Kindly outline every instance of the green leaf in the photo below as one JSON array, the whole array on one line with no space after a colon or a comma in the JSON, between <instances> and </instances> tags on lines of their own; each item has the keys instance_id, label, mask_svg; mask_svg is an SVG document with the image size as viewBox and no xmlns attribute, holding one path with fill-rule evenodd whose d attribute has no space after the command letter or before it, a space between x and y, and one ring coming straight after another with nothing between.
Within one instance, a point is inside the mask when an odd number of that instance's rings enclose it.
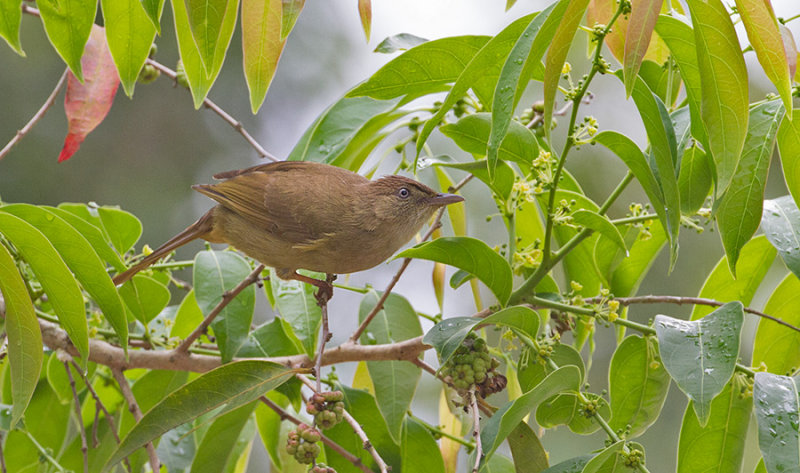
<instances>
[{"instance_id":1,"label":"green leaf","mask_svg":"<svg viewBox=\"0 0 800 473\"><path fill-rule=\"evenodd\" d=\"M157 31L152 21L144 9L140 0L102 0L101 2L108 46L117 69L120 80L127 95L132 97L139 74L147 58Z\"/></svg>"},{"instance_id":2,"label":"green leaf","mask_svg":"<svg viewBox=\"0 0 800 473\"><path fill-rule=\"evenodd\" d=\"M608 424L615 430L627 430L629 424L630 432L626 438L635 438L645 432L659 417L669 389L670 379L660 359L655 341L652 337L629 336L618 346L611 360L609 371L609 388L611 409L614 414Z\"/></svg>"},{"instance_id":3,"label":"green leaf","mask_svg":"<svg viewBox=\"0 0 800 473\"><path fill-rule=\"evenodd\" d=\"M287 158L290 161L313 161L330 163L343 153L347 146L361 130L366 128L370 121L382 117L390 116L397 106L399 100L380 101L367 97L344 97L323 112L307 130Z\"/></svg>"},{"instance_id":4,"label":"green leaf","mask_svg":"<svg viewBox=\"0 0 800 473\"><path fill-rule=\"evenodd\" d=\"M604 449L587 462L582 471L582 473L597 473L601 471L610 471L605 468L608 462L612 462L620 455L622 450L625 445L625 442L620 440ZM612 468L612 473L617 470Z\"/></svg>"},{"instance_id":5,"label":"green leaf","mask_svg":"<svg viewBox=\"0 0 800 473\"><path fill-rule=\"evenodd\" d=\"M716 196L720 196L728 187L735 172L747 132L749 105L747 71L739 42L728 12L720 0L707 1L699 0L690 0L688 4L694 28L696 50L701 82L701 114L708 136L708 149L716 166Z\"/></svg>"},{"instance_id":6,"label":"green leaf","mask_svg":"<svg viewBox=\"0 0 800 473\"><path fill-rule=\"evenodd\" d=\"M762 210L765 187L779 123L784 115L784 108L780 101L774 100L756 105L750 112L749 127L743 151L729 189L722 198L716 211L717 222L732 274L736 275L735 266L741 249L757 230L762 217Z\"/></svg>"},{"instance_id":7,"label":"green leaf","mask_svg":"<svg viewBox=\"0 0 800 473\"><path fill-rule=\"evenodd\" d=\"M792 110L792 95L791 91L792 81L786 55L784 51L784 43L775 14L770 3L762 0L736 0L737 11L745 27L749 41L764 71L769 79L775 86L781 98L786 109Z\"/></svg>"},{"instance_id":8,"label":"green leaf","mask_svg":"<svg viewBox=\"0 0 800 473\"><path fill-rule=\"evenodd\" d=\"M283 356L288 356L303 353L303 349L301 343L293 333L291 328L286 321L278 316L271 321L260 326L250 333L247 340L240 349L236 356L247 358Z\"/></svg>"},{"instance_id":9,"label":"green leaf","mask_svg":"<svg viewBox=\"0 0 800 473\"><path fill-rule=\"evenodd\" d=\"M200 60L204 66L206 74L210 76L217 51L217 44L222 37L223 23L228 10L228 2L236 0L184 0L189 25L193 39L199 53Z\"/></svg>"},{"instance_id":10,"label":"green leaf","mask_svg":"<svg viewBox=\"0 0 800 473\"><path fill-rule=\"evenodd\" d=\"M191 289L184 297L179 306L175 315L174 323L170 331L169 337L185 338L198 326L202 323L203 318L203 314L196 300L194 289Z\"/></svg>"},{"instance_id":11,"label":"green leaf","mask_svg":"<svg viewBox=\"0 0 800 473\"><path fill-rule=\"evenodd\" d=\"M563 66L575 35L580 26L580 24L590 0L566 1L562 0L559 5L566 3L567 7L562 18L558 18L558 27L552 37L546 36L546 41L550 43L548 52L545 62L545 69L543 81L544 115L544 128L549 142L553 111L558 84L563 72Z\"/></svg>"},{"instance_id":12,"label":"green leaf","mask_svg":"<svg viewBox=\"0 0 800 473\"><path fill-rule=\"evenodd\" d=\"M660 12L663 0L633 0L626 32L623 65L623 72L626 95L630 96L643 59L650 43L654 28Z\"/></svg>"},{"instance_id":13,"label":"green leaf","mask_svg":"<svg viewBox=\"0 0 800 473\"><path fill-rule=\"evenodd\" d=\"M412 418L407 418L403 424L402 437L400 444L401 448L402 462L402 471L413 473L445 473L445 466L438 445L433 437L428 430L423 425Z\"/></svg>"},{"instance_id":14,"label":"green leaf","mask_svg":"<svg viewBox=\"0 0 800 473\"><path fill-rule=\"evenodd\" d=\"M739 339L744 316L742 302L729 302L703 318L696 321L685 321L658 314L654 323L658 338L661 356L665 368L681 389L694 402L693 406L702 427L708 422L711 402L716 395L720 393L733 374L739 351Z\"/></svg>"},{"instance_id":15,"label":"green leaf","mask_svg":"<svg viewBox=\"0 0 800 473\"><path fill-rule=\"evenodd\" d=\"M790 114L786 114L780 124L777 136L777 144L780 155L784 178L787 187L795 202L800 202L800 116Z\"/></svg>"},{"instance_id":16,"label":"green leaf","mask_svg":"<svg viewBox=\"0 0 800 473\"><path fill-rule=\"evenodd\" d=\"M524 422L520 422L507 439L514 463L516 473L539 473L548 468L548 455L536 433Z\"/></svg>"},{"instance_id":17,"label":"green leaf","mask_svg":"<svg viewBox=\"0 0 800 473\"><path fill-rule=\"evenodd\" d=\"M384 100L405 96L406 100L445 90L446 86L456 80L473 57L488 41L488 36L454 36L426 42L412 48L392 60L380 69L365 82L348 92L347 97L369 96L375 99Z\"/></svg>"},{"instance_id":18,"label":"green leaf","mask_svg":"<svg viewBox=\"0 0 800 473\"><path fill-rule=\"evenodd\" d=\"M650 89L667 105L671 108L674 106L680 93L682 83L680 79L679 71L662 65L651 60L645 59L641 64L639 71L639 75ZM686 107L687 117L690 110ZM687 126L689 123L688 116L687 118ZM682 110L685 108L681 108L677 110ZM659 38L656 34L655 38Z\"/></svg>"},{"instance_id":19,"label":"green leaf","mask_svg":"<svg viewBox=\"0 0 800 473\"><path fill-rule=\"evenodd\" d=\"M79 80L83 81L81 65L81 59L95 19L97 4L97 0L68 0L52 1L46 0L37 3L46 34L51 43L72 72Z\"/></svg>"},{"instance_id":20,"label":"green leaf","mask_svg":"<svg viewBox=\"0 0 800 473\"><path fill-rule=\"evenodd\" d=\"M367 361L367 367L375 388L374 394L380 410L394 439L402 445L401 432L406 414L410 409L421 373L421 368L405 361ZM384 304L361 337L361 344L390 344L421 336L423 332L416 312L410 303L402 296L391 293ZM366 317L378 302L379 294L374 291L368 291L359 305L359 323L363 322Z\"/></svg>"},{"instance_id":21,"label":"green leaf","mask_svg":"<svg viewBox=\"0 0 800 473\"><path fill-rule=\"evenodd\" d=\"M591 210L583 209L579 209L571 214L574 223L590 229L609 239L627 253L627 250L625 242L616 226L605 216Z\"/></svg>"},{"instance_id":22,"label":"green leaf","mask_svg":"<svg viewBox=\"0 0 800 473\"><path fill-rule=\"evenodd\" d=\"M279 471L284 471L279 451L284 450L281 437L281 426L282 420L279 414L263 403L258 403L255 409L255 413L256 423L261 440L273 464L277 467ZM269 393L265 396L284 409L288 406L288 402L285 397L273 391Z\"/></svg>"},{"instance_id":23,"label":"green leaf","mask_svg":"<svg viewBox=\"0 0 800 473\"><path fill-rule=\"evenodd\" d=\"M142 232L142 224L134 215L119 209L108 207L99 207L97 211L104 230L119 253L123 254L130 250L140 237Z\"/></svg>"},{"instance_id":24,"label":"green leaf","mask_svg":"<svg viewBox=\"0 0 800 473\"><path fill-rule=\"evenodd\" d=\"M64 220L68 223L83 235L100 257L108 263L118 271L124 271L127 267L103 233L101 228L95 225L89 221L63 208L47 207L47 206L42 207L48 210Z\"/></svg>"},{"instance_id":25,"label":"green leaf","mask_svg":"<svg viewBox=\"0 0 800 473\"><path fill-rule=\"evenodd\" d=\"M451 139L462 149L474 155L482 156L486 154L487 145L492 127L491 114L483 112L464 116L456 122L439 127L440 131ZM498 150L498 158L505 161L513 161L530 166L532 161L538 157L539 147L535 136L529 129L518 122L512 121L508 129L507 134Z\"/></svg>"},{"instance_id":26,"label":"green leaf","mask_svg":"<svg viewBox=\"0 0 800 473\"><path fill-rule=\"evenodd\" d=\"M498 447L511 433L524 418L540 404L552 396L565 391L577 391L581 382L579 369L573 366L566 366L559 369L550 374L536 387L515 400L507 403L503 406L487 421L482 424L481 435L483 458L482 463L486 463Z\"/></svg>"},{"instance_id":27,"label":"green leaf","mask_svg":"<svg viewBox=\"0 0 800 473\"><path fill-rule=\"evenodd\" d=\"M554 371L549 364L542 365L535 360L528 359L527 361L518 365L518 375L520 386L523 392L527 392L533 389L544 380L546 376ZM555 347L550 357L558 367L570 366L576 366L579 370L581 379L585 379L585 365L579 352L573 346L561 343Z\"/></svg>"},{"instance_id":28,"label":"green leaf","mask_svg":"<svg viewBox=\"0 0 800 473\"><path fill-rule=\"evenodd\" d=\"M764 210L761 222L762 229L768 240L777 250L787 267L796 275L800 275L800 211L791 196L786 196L775 199L764 201Z\"/></svg>"},{"instance_id":29,"label":"green leaf","mask_svg":"<svg viewBox=\"0 0 800 473\"><path fill-rule=\"evenodd\" d=\"M127 350L128 331L126 315L121 299L102 262L88 241L73 227L48 209L26 204L14 204L1 207L2 211L12 214L26 221L41 231L59 253L80 283L97 304L120 338L120 344Z\"/></svg>"},{"instance_id":30,"label":"green leaf","mask_svg":"<svg viewBox=\"0 0 800 473\"><path fill-rule=\"evenodd\" d=\"M167 396L146 413L122 441L104 469L106 471L138 448L171 429L219 408L217 415L221 415L247 404L287 381L296 371L271 362L256 360L244 360L230 363L203 374Z\"/></svg>"},{"instance_id":31,"label":"green leaf","mask_svg":"<svg viewBox=\"0 0 800 473\"><path fill-rule=\"evenodd\" d=\"M127 306L136 319L146 325L158 315L167 305L170 299L170 293L168 288L160 282L150 277L140 274L136 274L132 279L128 281L119 288L119 293Z\"/></svg>"},{"instance_id":32,"label":"green leaf","mask_svg":"<svg viewBox=\"0 0 800 473\"><path fill-rule=\"evenodd\" d=\"M241 283L252 271L249 263L236 253L231 252L206 250L197 254L194 264L193 273L195 296L199 307L206 317L222 301L223 295ZM225 306L211 323L212 328L224 362L232 360L246 339L249 332L255 306L255 286L249 285Z\"/></svg>"},{"instance_id":33,"label":"green leaf","mask_svg":"<svg viewBox=\"0 0 800 473\"><path fill-rule=\"evenodd\" d=\"M542 473L581 473L586 464L592 459L594 455L586 455L569 459L559 463L543 471Z\"/></svg>"},{"instance_id":34,"label":"green leaf","mask_svg":"<svg viewBox=\"0 0 800 473\"><path fill-rule=\"evenodd\" d=\"M184 424L163 434L160 439L156 451L159 460L167 469L168 473L190 473L191 469L192 461L198 453L197 438L194 427L190 424Z\"/></svg>"},{"instance_id":35,"label":"green leaf","mask_svg":"<svg viewBox=\"0 0 800 473\"><path fill-rule=\"evenodd\" d=\"M262 105L272 80L285 44L285 37L282 33L282 23L281 10L287 6L280 0L242 0L242 45L244 60L244 72L250 95L251 113L256 114Z\"/></svg>"},{"instance_id":36,"label":"green leaf","mask_svg":"<svg viewBox=\"0 0 800 473\"><path fill-rule=\"evenodd\" d=\"M471 162L465 163L456 161L448 156L443 155L424 159L421 163L420 168L424 168L431 165L435 166L439 166L462 170L470 173L483 182L502 200L507 200L511 193L516 174L510 166L506 163L501 161L496 168L495 175L493 181L489 176L488 169L485 160Z\"/></svg>"},{"instance_id":37,"label":"green leaf","mask_svg":"<svg viewBox=\"0 0 800 473\"><path fill-rule=\"evenodd\" d=\"M305 4L305 0L282 0L282 8L281 23L280 40L283 41L291 32Z\"/></svg>"},{"instance_id":38,"label":"green leaf","mask_svg":"<svg viewBox=\"0 0 800 473\"><path fill-rule=\"evenodd\" d=\"M487 149L487 156L490 176L492 176L497 162L499 148L506 135L515 108L534 68L541 68L541 59L546 49L550 47L546 60L546 66L544 74L545 108L545 128L548 139L554 98L563 63L576 29L589 0L569 1L563 0L553 6L549 12L545 11L534 17L516 41L505 59L494 92L492 102L492 128ZM551 59L561 62L557 65L558 71L554 83L548 73L552 69Z\"/></svg>"},{"instance_id":39,"label":"green leaf","mask_svg":"<svg viewBox=\"0 0 800 473\"><path fill-rule=\"evenodd\" d=\"M297 280L283 280L277 277L275 270L270 269L270 282L276 301L276 308L285 321L289 323L291 330L290 338L295 337L302 344L302 348L308 356L314 358L316 351L317 336L322 322L322 312L314 297L315 287ZM318 277L319 273L305 273L313 277Z\"/></svg>"},{"instance_id":40,"label":"green leaf","mask_svg":"<svg viewBox=\"0 0 800 473\"><path fill-rule=\"evenodd\" d=\"M25 54L21 47L19 31L20 31L22 8L21 10L22 0L0 0L0 37L6 40L9 46L13 49L21 56L25 57Z\"/></svg>"},{"instance_id":41,"label":"green leaf","mask_svg":"<svg viewBox=\"0 0 800 473\"><path fill-rule=\"evenodd\" d=\"M667 238L661 225L653 223L650 228L650 238L638 237L630 248L628 257L624 259L614 271L611 277L610 286L611 292L618 297L626 297L634 295L637 291L639 286L666 242Z\"/></svg>"},{"instance_id":42,"label":"green leaf","mask_svg":"<svg viewBox=\"0 0 800 473\"><path fill-rule=\"evenodd\" d=\"M77 282L65 263L53 246L41 232L25 221L13 215L0 211L0 231L16 248L21 256L30 266L48 297L49 302L61 325L66 331L80 356L79 363L85 366L88 359L89 346L88 337L88 328L83 297Z\"/></svg>"},{"instance_id":43,"label":"green leaf","mask_svg":"<svg viewBox=\"0 0 800 473\"><path fill-rule=\"evenodd\" d=\"M427 39L407 33L400 33L395 35L387 37L382 41L378 45L373 52L387 54L401 51L405 51L428 41Z\"/></svg>"},{"instance_id":44,"label":"green leaf","mask_svg":"<svg viewBox=\"0 0 800 473\"><path fill-rule=\"evenodd\" d=\"M727 257L723 257L715 266L707 278L697 297L712 299L723 302L739 301L746 306L750 304L757 289L764 278L775 257L776 252L763 235L753 239L742 248L738 264L739 277L735 279L731 273L727 261ZM695 304L690 319L696 321L712 311L712 307Z\"/></svg>"},{"instance_id":45,"label":"green leaf","mask_svg":"<svg viewBox=\"0 0 800 473\"><path fill-rule=\"evenodd\" d=\"M584 416L581 412L583 404L576 394L562 393L551 398L544 402L536 412L536 421L542 428L551 428L561 425L567 425L572 432L586 436L600 429L600 424ZM612 412L607 402L597 395L585 392L584 396L591 402L597 402L597 414L607 419L611 417Z\"/></svg>"},{"instance_id":46,"label":"green leaf","mask_svg":"<svg viewBox=\"0 0 800 473\"><path fill-rule=\"evenodd\" d=\"M511 293L513 283L511 269L506 260L482 241L468 237L443 237L408 249L398 254L395 258L415 258L441 262L469 272L474 275L488 287L495 295L501 304L505 304Z\"/></svg>"},{"instance_id":47,"label":"green leaf","mask_svg":"<svg viewBox=\"0 0 800 473\"><path fill-rule=\"evenodd\" d=\"M800 364L800 352L797 348L800 344L800 333L778 324L771 320L760 318L754 341L752 361L753 366L758 366L763 362L766 366L768 371L777 374L783 374L792 373ZM800 326L800 313L796 310L800 301L800 280L792 274L788 274L771 294L764 308L764 312L794 326Z\"/></svg>"},{"instance_id":48,"label":"green leaf","mask_svg":"<svg viewBox=\"0 0 800 473\"><path fill-rule=\"evenodd\" d=\"M520 331L531 339L535 339L539 325L539 316L532 310L523 306L514 306L499 311L483 319L471 317L463 317L447 318L433 327L423 338L424 343L432 345L439 355L440 364L445 364L452 356L470 332L477 326L494 324L512 328Z\"/></svg>"},{"instance_id":49,"label":"green leaf","mask_svg":"<svg viewBox=\"0 0 800 473\"><path fill-rule=\"evenodd\" d=\"M681 212L686 215L691 215L697 212L705 202L712 185L712 170L710 164L710 157L699 147L695 145L685 151L681 159L678 183L680 198ZM730 190L733 192L736 187Z\"/></svg>"},{"instance_id":50,"label":"green leaf","mask_svg":"<svg viewBox=\"0 0 800 473\"><path fill-rule=\"evenodd\" d=\"M242 432L249 420L258 402L256 401L242 406L217 417L211 424L197 447L190 471L202 471L208 473L224 473L228 471L225 467L238 458L235 446Z\"/></svg>"},{"instance_id":51,"label":"green leaf","mask_svg":"<svg viewBox=\"0 0 800 473\"><path fill-rule=\"evenodd\" d=\"M673 59L677 63L681 78L686 87L686 94L691 116L691 127L692 135L704 144L707 140L705 127L701 118L700 105L702 96L700 72L695 44L695 37L692 27L678 18L660 14L654 30L665 42Z\"/></svg>"},{"instance_id":52,"label":"green leaf","mask_svg":"<svg viewBox=\"0 0 800 473\"><path fill-rule=\"evenodd\" d=\"M800 423L800 402L796 383L792 378L764 372L756 372L753 387L753 396L755 403L755 411L758 427L759 446L768 472L778 472L795 473L800 472L800 431L798 427Z\"/></svg>"},{"instance_id":53,"label":"green leaf","mask_svg":"<svg viewBox=\"0 0 800 473\"><path fill-rule=\"evenodd\" d=\"M212 56L213 62L209 64L205 64L194 38L185 1L177 0L172 2L174 21L181 59L193 98L195 108L199 109L218 75L225 57L235 27L239 0L215 0L216 3L223 3L227 5L227 9L222 15L223 19L218 32L218 39L215 43L215 50ZM188 0L199 3L204 0Z\"/></svg>"},{"instance_id":54,"label":"green leaf","mask_svg":"<svg viewBox=\"0 0 800 473\"><path fill-rule=\"evenodd\" d=\"M50 356L47 363L46 370L46 375L47 381L53 391L64 405L73 402L73 391L63 361L59 360L59 356ZM70 364L69 368L75 384L75 390L80 395L86 386L78 370ZM94 373L96 366L94 363L89 363L87 377L91 378Z\"/></svg>"},{"instance_id":55,"label":"green leaf","mask_svg":"<svg viewBox=\"0 0 800 473\"><path fill-rule=\"evenodd\" d=\"M8 339L7 344L13 405L11 413L10 427L16 426L28 406L38 382L43 360L43 344L38 322L26 285L17 269L11 256L5 246L0 244L0 288L5 304L5 331Z\"/></svg>"},{"instance_id":56,"label":"green leaf","mask_svg":"<svg viewBox=\"0 0 800 473\"><path fill-rule=\"evenodd\" d=\"M160 36L161 32L160 20L163 10L164 0L139 0L145 11L147 15L149 20L156 29L157 32Z\"/></svg>"}]
</instances>

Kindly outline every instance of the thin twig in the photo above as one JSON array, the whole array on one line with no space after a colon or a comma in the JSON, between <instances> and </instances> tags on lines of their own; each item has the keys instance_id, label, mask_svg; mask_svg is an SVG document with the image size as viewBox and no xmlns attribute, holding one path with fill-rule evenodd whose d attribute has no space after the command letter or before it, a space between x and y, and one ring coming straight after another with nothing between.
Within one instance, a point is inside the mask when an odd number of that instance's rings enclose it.
<instances>
[{"instance_id":1,"label":"thin twig","mask_svg":"<svg viewBox=\"0 0 800 473\"><path fill-rule=\"evenodd\" d=\"M111 372L118 384L123 397L128 405L128 408L137 423L142 419L143 415L134 396L129 384L122 370L112 368ZM153 472L158 472L160 467L160 463L154 446L152 442L146 442L145 447L148 454L150 465Z\"/></svg>"},{"instance_id":2,"label":"thin twig","mask_svg":"<svg viewBox=\"0 0 800 473\"><path fill-rule=\"evenodd\" d=\"M412 258L405 258L402 263L401 266L383 292L373 308L353 334L349 337L349 342L353 343L357 343L359 338L363 333L374 318L383 307L383 305L391 292L410 263ZM445 209L443 206L437 213L431 226L421 240L423 242L429 239L433 233L439 226Z\"/></svg>"},{"instance_id":3,"label":"thin twig","mask_svg":"<svg viewBox=\"0 0 800 473\"><path fill-rule=\"evenodd\" d=\"M332 336L329 330L328 319L328 294L320 288L318 291L318 300L321 310L322 324L320 337L318 343L319 344L315 364L316 391L321 393L322 389L321 384L322 374L321 372L325 346ZM332 282L332 275L327 275L327 281L330 285Z\"/></svg>"},{"instance_id":4,"label":"thin twig","mask_svg":"<svg viewBox=\"0 0 800 473\"><path fill-rule=\"evenodd\" d=\"M77 390L75 381L70 368L69 360L71 356L62 351L63 352L59 352L58 357L62 362L66 371L75 403L75 408L76 420L79 429L81 441L81 451L83 458L83 469L84 473L89 473L88 458L88 446L85 427L82 420L81 405Z\"/></svg>"},{"instance_id":5,"label":"thin twig","mask_svg":"<svg viewBox=\"0 0 800 473\"><path fill-rule=\"evenodd\" d=\"M224 293L221 300L195 330L174 349L175 353L186 354L194 341L200 337L207 329L210 324L223 309L242 291L250 285L258 281L259 276L266 266L260 263L253 272L252 272L233 289Z\"/></svg>"},{"instance_id":6,"label":"thin twig","mask_svg":"<svg viewBox=\"0 0 800 473\"><path fill-rule=\"evenodd\" d=\"M237 120L208 98L204 98L204 106L210 109L218 115L239 133L243 136L246 141L252 146L261 157L269 159L273 161L281 161L270 153L255 140L243 126L241 122ZM147 63L174 80L177 78L177 73L166 66L148 57Z\"/></svg>"},{"instance_id":7,"label":"thin twig","mask_svg":"<svg viewBox=\"0 0 800 473\"><path fill-rule=\"evenodd\" d=\"M113 417L106 408L100 399L97 393L91 384L88 378L77 363L72 358L71 363L82 378L90 394L95 401L96 407L96 411L102 411L111 432L117 444L121 442ZM128 458L129 457L125 457L123 461L128 472L133 471Z\"/></svg>"},{"instance_id":8,"label":"thin twig","mask_svg":"<svg viewBox=\"0 0 800 473\"><path fill-rule=\"evenodd\" d=\"M10 140L0 152L0 160L2 160L11 150L38 122L46 113L53 104L62 88L66 82L67 78L68 69L65 69L56 85L50 95L45 101L36 113L24 127L17 131L16 135Z\"/></svg>"},{"instance_id":9,"label":"thin twig","mask_svg":"<svg viewBox=\"0 0 800 473\"><path fill-rule=\"evenodd\" d=\"M363 444L363 448L369 452L378 466L381 473L388 473L390 468L381 457L372 444L361 426L356 419L352 417L348 411L344 409L343 414L344 420L350 425L361 440ZM319 391L315 389L315 385L305 376L298 374L295 376L313 391L318 393Z\"/></svg>"},{"instance_id":10,"label":"thin twig","mask_svg":"<svg viewBox=\"0 0 800 473\"><path fill-rule=\"evenodd\" d=\"M321 433L321 440L324 444L332 449L365 473L372 473L372 471L364 464L360 458L354 455L332 440L328 437ZM303 423L301 420L293 416L269 399L262 395L259 400L278 414L281 418L281 420L287 420L297 425Z\"/></svg>"},{"instance_id":11,"label":"thin twig","mask_svg":"<svg viewBox=\"0 0 800 473\"><path fill-rule=\"evenodd\" d=\"M472 433L475 443L475 449L476 455L473 469L473 473L478 473L482 456L482 448L480 434L480 418L477 400L477 394L474 388L469 391L470 404L470 408L473 418L473 428Z\"/></svg>"},{"instance_id":12,"label":"thin twig","mask_svg":"<svg viewBox=\"0 0 800 473\"><path fill-rule=\"evenodd\" d=\"M3 436L1 431L0 434L0 472L5 473L7 473L7 470L4 457L3 448Z\"/></svg>"}]
</instances>

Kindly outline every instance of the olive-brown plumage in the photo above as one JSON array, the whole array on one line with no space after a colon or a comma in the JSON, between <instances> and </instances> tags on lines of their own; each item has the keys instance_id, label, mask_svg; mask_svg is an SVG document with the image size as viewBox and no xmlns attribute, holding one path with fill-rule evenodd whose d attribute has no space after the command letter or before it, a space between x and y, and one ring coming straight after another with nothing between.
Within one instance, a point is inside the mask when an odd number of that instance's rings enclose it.
<instances>
[{"instance_id":1,"label":"olive-brown plumage","mask_svg":"<svg viewBox=\"0 0 800 473\"><path fill-rule=\"evenodd\" d=\"M209 185L194 185L195 189L219 203L192 225L157 249L136 265L113 278L116 284L121 284L171 251L197 238L201 238L213 243L227 243L253 258L276 269L279 277L313 282L295 273L298 268L333 274L343 274L369 269L384 261L413 237L437 209L445 205L464 200L460 196L440 193L412 179L394 175L371 181L353 172L329 165L310 162L277 162L214 175L223 182Z\"/></svg>"}]
</instances>

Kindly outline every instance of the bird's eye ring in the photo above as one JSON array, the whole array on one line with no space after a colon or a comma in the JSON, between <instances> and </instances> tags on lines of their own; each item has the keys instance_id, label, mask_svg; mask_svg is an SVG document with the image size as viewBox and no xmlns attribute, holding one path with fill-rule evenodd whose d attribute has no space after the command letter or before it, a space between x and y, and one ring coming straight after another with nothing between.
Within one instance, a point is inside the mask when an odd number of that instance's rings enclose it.
<instances>
[{"instance_id":1,"label":"bird's eye ring","mask_svg":"<svg viewBox=\"0 0 800 473\"><path fill-rule=\"evenodd\" d=\"M398 196L403 199L405 199L409 197L410 195L410 193L408 189L404 187L402 188L400 188L398 192Z\"/></svg>"}]
</instances>

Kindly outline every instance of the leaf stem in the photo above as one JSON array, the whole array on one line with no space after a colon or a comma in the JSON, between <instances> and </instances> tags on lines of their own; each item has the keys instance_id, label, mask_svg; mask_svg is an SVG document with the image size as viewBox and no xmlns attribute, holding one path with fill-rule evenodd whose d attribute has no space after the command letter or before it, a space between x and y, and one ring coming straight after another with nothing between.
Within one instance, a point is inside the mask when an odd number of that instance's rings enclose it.
<instances>
[{"instance_id":1,"label":"leaf stem","mask_svg":"<svg viewBox=\"0 0 800 473\"><path fill-rule=\"evenodd\" d=\"M66 473L66 471L48 452L33 436L30 432L26 430L22 430L22 431L34 445L37 449L42 458L55 467L58 472L62 473Z\"/></svg>"},{"instance_id":2,"label":"leaf stem","mask_svg":"<svg viewBox=\"0 0 800 473\"><path fill-rule=\"evenodd\" d=\"M460 444L466 447L470 450L472 450L476 447L475 443L467 441L460 437L451 434L429 423L413 414L414 413L409 412L408 415L416 421L424 426L428 430L434 434L434 436L439 436L447 438Z\"/></svg>"}]
</instances>

